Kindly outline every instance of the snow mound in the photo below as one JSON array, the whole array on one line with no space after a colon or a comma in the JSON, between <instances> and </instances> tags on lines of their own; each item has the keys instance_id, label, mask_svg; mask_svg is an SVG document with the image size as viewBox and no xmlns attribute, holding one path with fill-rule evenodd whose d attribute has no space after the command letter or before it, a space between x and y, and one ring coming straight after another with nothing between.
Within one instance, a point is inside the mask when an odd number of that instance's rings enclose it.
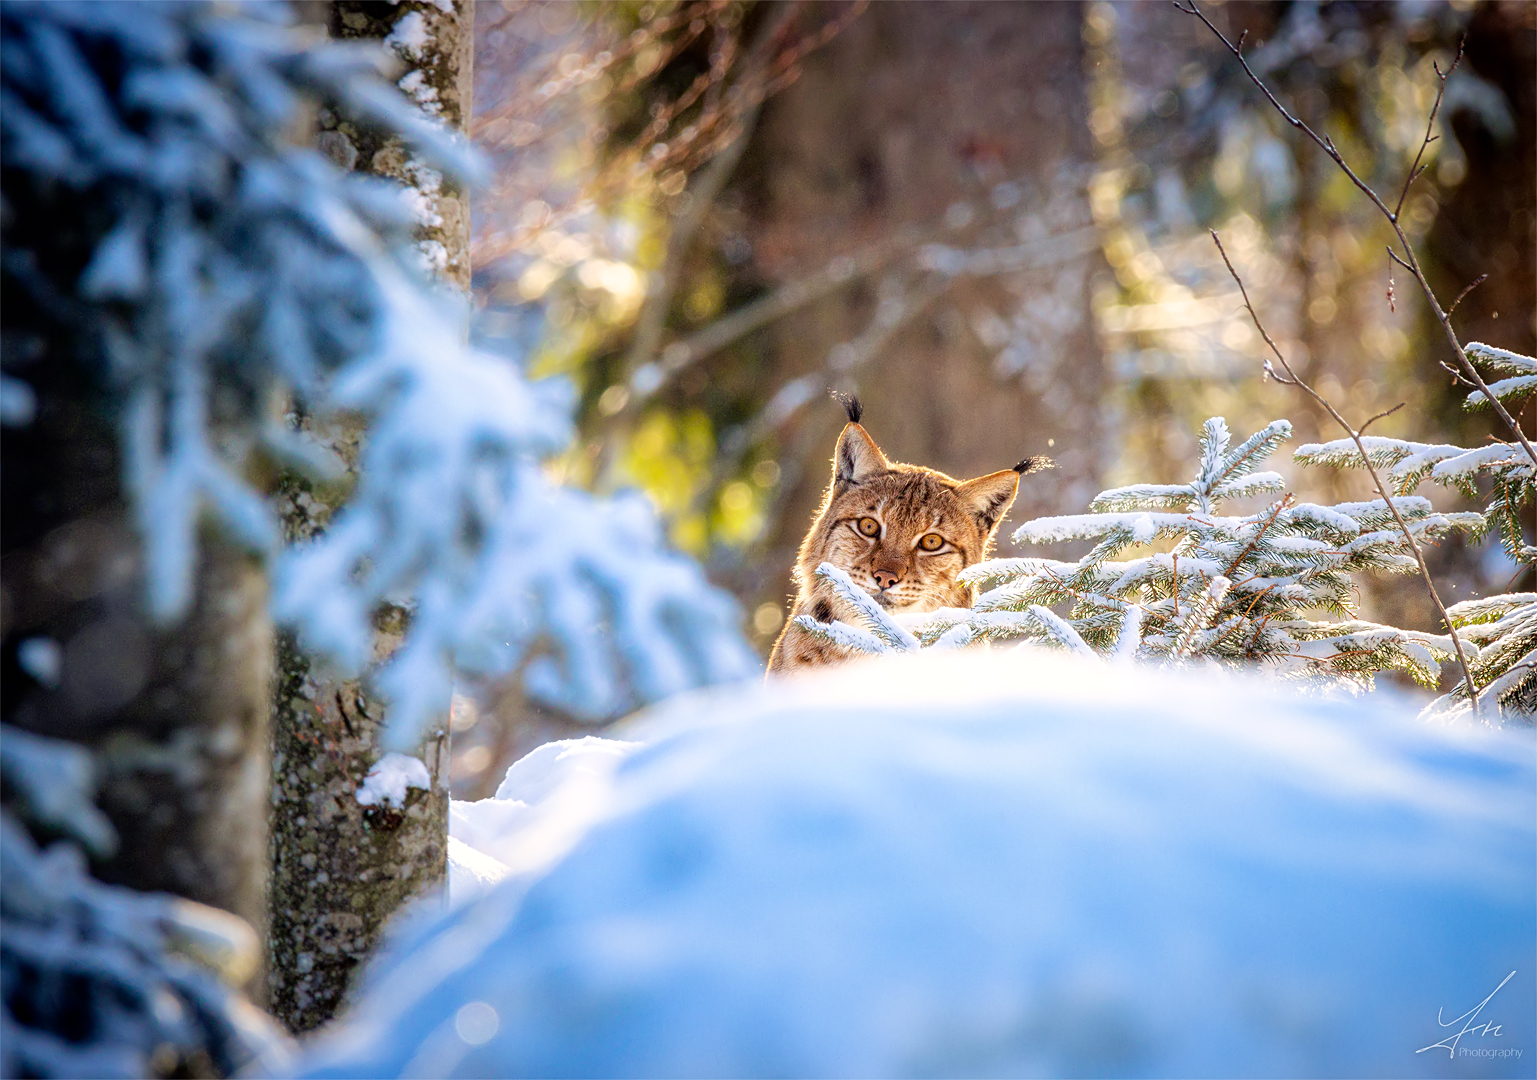
<instances>
[{"instance_id":1,"label":"snow mound","mask_svg":"<svg viewBox=\"0 0 1537 1080\"><path fill-rule=\"evenodd\" d=\"M506 878L509 872L507 867L498 860L470 846L451 833L447 845L447 865L449 896L451 903L459 903L479 896Z\"/></svg>"},{"instance_id":2,"label":"snow mound","mask_svg":"<svg viewBox=\"0 0 1537 1080\"><path fill-rule=\"evenodd\" d=\"M541 803L555 790L575 777L609 777L618 762L638 747L637 743L590 736L547 743L533 750L511 766L497 790L495 798L533 804Z\"/></svg>"},{"instance_id":3,"label":"snow mound","mask_svg":"<svg viewBox=\"0 0 1537 1080\"><path fill-rule=\"evenodd\" d=\"M646 744L580 785L559 784L540 805L565 848L525 831L514 852L527 869L420 929L367 972L358 1006L312 1047L301 1076L670 1075L1529 1075L1537 1036L1537 767L1530 735L1427 727L1399 699L1298 697L1254 680L1091 664L1061 655L1012 651L908 656L772 684L752 694L703 693L654 710L634 733ZM1459 1030L1437 1025L1487 999L1477 1024L1458 1044L1478 1057L1432 1048ZM1526 1058L1480 1056L1513 1048Z\"/></svg>"},{"instance_id":4,"label":"snow mound","mask_svg":"<svg viewBox=\"0 0 1537 1080\"><path fill-rule=\"evenodd\" d=\"M544 867L566 851L603 809L614 768L640 744L596 737L586 737L546 743L512 764L492 799L450 802L449 889L451 904L473 899L515 871L520 878Z\"/></svg>"}]
</instances>

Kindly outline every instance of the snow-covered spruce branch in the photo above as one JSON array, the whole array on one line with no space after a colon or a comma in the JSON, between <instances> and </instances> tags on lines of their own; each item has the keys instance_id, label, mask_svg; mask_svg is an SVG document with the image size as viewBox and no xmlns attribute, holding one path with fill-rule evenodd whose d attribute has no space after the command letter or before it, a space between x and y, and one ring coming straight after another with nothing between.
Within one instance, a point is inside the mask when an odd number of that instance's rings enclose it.
<instances>
[{"instance_id":1,"label":"snow-covered spruce branch","mask_svg":"<svg viewBox=\"0 0 1537 1080\"><path fill-rule=\"evenodd\" d=\"M1043 606L1035 605L1021 613L1010 613L1006 622L977 620L965 609L948 609L919 616L895 617L886 611L844 571L824 561L814 574L830 584L839 598L854 609L854 616L863 626L855 626L841 620L822 622L811 616L798 616L795 623L814 637L846 649L869 655L916 651L926 646L943 650L957 648L994 636L1020 636L1052 643L1082 655L1095 655L1071 625ZM922 640L902 624L906 620L919 626L926 640Z\"/></svg>"},{"instance_id":2,"label":"snow-covered spruce branch","mask_svg":"<svg viewBox=\"0 0 1537 1080\"><path fill-rule=\"evenodd\" d=\"M538 463L569 440L567 405L554 388L529 384L515 363L465 345L463 305L432 291L412 243L413 199L397 185L340 171L318 153L292 145L293 125L310 102L404 137L425 162L466 183L484 172L476 155L379 77L383 53L354 46L315 46L293 32L280 6L60 3L6 6L0 141L6 162L8 204L5 281L39 313L35 332L68 344L118 409L125 489L144 542L150 610L164 622L180 618L191 599L198 521L205 513L268 558L280 544L271 511L244 478L253 455L314 472L326 455L271 417L271 401L292 393L315 415L357 409L370 419L355 495L322 538L276 560L274 608L310 644L355 670L369 663L369 615L386 598L415 609L407 642L378 680L396 699L389 742L406 746L445 694L455 664L488 676L527 664L531 690L581 715L599 716L698 683L743 675L755 666L731 603L688 562L668 552L655 525L635 502L610 503L552 487ZM22 350L6 351L5 422L26 422L33 401ZM80 221L82 230L64 239L32 229L32 219ZM59 277L64 242L78 244L79 277Z\"/></svg>"},{"instance_id":3,"label":"snow-covered spruce branch","mask_svg":"<svg viewBox=\"0 0 1537 1080\"><path fill-rule=\"evenodd\" d=\"M854 609L857 618L866 625L863 630L839 620L825 624L809 616L801 616L796 623L817 638L870 654L917 650L920 646L919 640L852 580L846 572L824 561L814 572L817 577L827 582L841 600Z\"/></svg>"},{"instance_id":4,"label":"snow-covered spruce branch","mask_svg":"<svg viewBox=\"0 0 1537 1080\"><path fill-rule=\"evenodd\" d=\"M1488 386L1494 399L1519 407L1527 397L1537 392L1537 358L1477 342L1471 342L1465 347L1469 358L1492 374L1501 377ZM1481 390L1477 390L1467 396L1465 407L1471 409L1488 407L1491 399Z\"/></svg>"},{"instance_id":5,"label":"snow-covered spruce branch","mask_svg":"<svg viewBox=\"0 0 1537 1080\"><path fill-rule=\"evenodd\" d=\"M1493 482L1484 513L1491 524L1499 526L1502 543L1513 559L1523 562L1537 562L1537 550L1527 544L1522 526L1522 511L1537 503L1537 469L1518 446L1498 442L1474 448L1371 436L1361 438L1371 465L1383 471L1399 493L1411 492L1427 479L1444 486L1452 487L1471 498L1479 496L1477 480L1481 474ZM1301 446L1293 458L1306 465L1362 468L1362 455L1350 439ZM1537 359L1474 342L1468 346L1469 356L1493 373L1527 372L1537 380ZM1532 384L1513 377L1490 384L1491 391L1514 404L1530 392ZM1480 390L1468 395L1467 404L1477 405L1483 396Z\"/></svg>"},{"instance_id":6,"label":"snow-covered spruce branch","mask_svg":"<svg viewBox=\"0 0 1537 1080\"><path fill-rule=\"evenodd\" d=\"M1484 697L1495 702L1504 718L1520 718L1530 723L1537 719L1537 593L1512 593L1463 602L1447 610L1464 639L1478 643L1479 651L1472 672ZM1464 712L1470 707L1465 693L1460 686L1427 707L1426 715L1451 718Z\"/></svg>"},{"instance_id":7,"label":"snow-covered spruce branch","mask_svg":"<svg viewBox=\"0 0 1537 1080\"><path fill-rule=\"evenodd\" d=\"M1386 476L1399 492L1411 492L1426 480L1454 488L1469 498L1479 497L1478 477L1487 476L1491 483L1485 503L1486 528L1497 524L1504 549L1519 563L1537 563L1537 549L1527 543L1523 525L1537 501L1537 470L1520 447L1502 442L1476 448L1362 436L1367 461ZM1490 597L1447 607L1448 622L1465 642L1475 645L1478 653L1469 660L1469 677L1481 693L1487 689L1503 716L1537 716L1537 678L1530 653L1537 644L1537 595L1524 593ZM1350 439L1300 446L1293 457L1302 464L1339 467L1363 467L1362 451ZM1537 359L1471 342L1468 355L1493 374L1537 373ZM1471 708L1467 686L1461 686L1432 705L1429 713L1450 716ZM1514 376L1490 384L1490 391L1513 403L1529 393L1532 384ZM1480 404L1482 390L1469 394L1468 405Z\"/></svg>"},{"instance_id":8,"label":"snow-covered spruce branch","mask_svg":"<svg viewBox=\"0 0 1537 1080\"><path fill-rule=\"evenodd\" d=\"M1479 711L1477 692L1470 666L1469 653L1450 620L1414 530L1397 507L1388 487L1370 458L1370 452L1362 441L1367 427L1401 408L1401 404L1370 418L1357 430L1342 415L1333 404L1294 371L1272 336L1266 330L1249 296L1244 281L1228 255L1216 230L1211 230L1210 235L1228 271L1241 294L1244 306L1255 328L1274 358L1274 365L1268 358L1263 366L1266 374L1283 385L1299 388L1342 429L1355 447L1386 508L1390 512L1430 598L1446 629L1475 714ZM1328 148L1335 160L1352 178L1357 179L1330 144ZM1458 345L1460 359L1477 380L1477 375ZM1445 315L1441 312L1443 324L1456 343ZM1376 201L1376 195L1362 183L1361 188ZM1436 301L1426 285L1426 292L1434 307ZM1190 0L1190 11L1198 14L1194 0ZM1408 242L1399 228L1399 235L1408 251ZM1396 211L1389 217L1398 229ZM1238 54L1247 72L1249 67ZM1404 190L1413 178L1412 172ZM1439 108L1440 94L1435 107Z\"/></svg>"},{"instance_id":9,"label":"snow-covered spruce branch","mask_svg":"<svg viewBox=\"0 0 1537 1080\"><path fill-rule=\"evenodd\" d=\"M117 844L107 818L93 805L95 767L89 751L8 727L0 734L0 766L9 796L0 825L0 966L6 989L0 1015L0 1075L51 1077L134 1077L214 1070L228 1076L259 1061L263 1072L283 1067L290 1045L284 1034L230 986L246 979L259 958L257 936L235 916L175 897L140 893L94 881L88 874L84 852L106 856Z\"/></svg>"}]
</instances>

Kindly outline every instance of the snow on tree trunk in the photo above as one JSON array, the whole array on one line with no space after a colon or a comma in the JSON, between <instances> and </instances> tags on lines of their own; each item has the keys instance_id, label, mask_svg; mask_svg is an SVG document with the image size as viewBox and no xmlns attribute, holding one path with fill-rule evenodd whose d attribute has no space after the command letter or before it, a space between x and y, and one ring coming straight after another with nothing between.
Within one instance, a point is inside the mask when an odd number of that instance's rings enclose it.
<instances>
[{"instance_id":1,"label":"snow on tree trunk","mask_svg":"<svg viewBox=\"0 0 1537 1080\"><path fill-rule=\"evenodd\" d=\"M382 40L404 68L396 84L429 115L458 130L466 129L472 94L473 5L466 0L432 0L383 4L361 0L339 0L331 4L331 35L339 39ZM470 286L468 204L462 187L424 163L395 136L383 137L375 130L360 129L352 123L323 115L319 147L341 165L399 180L413 190L412 200L417 219L416 241L427 266L466 292Z\"/></svg>"},{"instance_id":2,"label":"snow on tree trunk","mask_svg":"<svg viewBox=\"0 0 1537 1080\"><path fill-rule=\"evenodd\" d=\"M274 746L270 963L272 1011L292 1032L308 1031L331 1019L341 1003L355 968L372 952L387 921L410 901L434 894L446 879L449 739L446 723L432 728L411 759L417 764L380 781L381 745L385 706L358 681L331 678L284 633L279 636L277 684L273 700ZM470 101L472 11L468 3L377 4L339 1L330 5L330 32L335 38L383 40L405 68L397 84L428 113L462 130ZM402 181L417 219L416 241L427 268L464 291L469 289L468 210L462 189L411 153L403 144L323 111L318 145L336 164ZM307 539L322 530L345 498L346 490L289 476L284 483L283 509L288 540ZM361 420L336 420L315 433L355 471ZM375 659L387 658L399 645L409 617L404 608L388 606L376 618Z\"/></svg>"}]
</instances>

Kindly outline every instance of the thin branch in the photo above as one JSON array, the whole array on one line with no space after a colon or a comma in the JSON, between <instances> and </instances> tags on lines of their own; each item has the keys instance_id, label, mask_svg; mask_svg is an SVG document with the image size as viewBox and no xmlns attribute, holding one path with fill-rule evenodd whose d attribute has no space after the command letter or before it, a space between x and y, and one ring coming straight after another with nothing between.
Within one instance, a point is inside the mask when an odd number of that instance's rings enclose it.
<instances>
[{"instance_id":1,"label":"thin branch","mask_svg":"<svg viewBox=\"0 0 1537 1080\"><path fill-rule=\"evenodd\" d=\"M1178 563L1178 555L1175 551L1171 556L1173 580L1173 617L1176 621L1179 616L1179 586Z\"/></svg>"},{"instance_id":2,"label":"thin branch","mask_svg":"<svg viewBox=\"0 0 1537 1080\"><path fill-rule=\"evenodd\" d=\"M1428 165L1421 166L1421 161L1426 150L1438 137L1432 134L1435 122L1444 98L1447 81L1462 60L1466 38L1465 33L1459 41L1455 58L1444 74L1433 61L1433 67L1439 80L1437 94L1428 118L1426 132L1405 180L1403 188L1393 212L1394 221L1399 216L1411 186Z\"/></svg>"},{"instance_id":3,"label":"thin branch","mask_svg":"<svg viewBox=\"0 0 1537 1080\"><path fill-rule=\"evenodd\" d=\"M1171 0L1182 13L1196 16L1232 53L1250 79L1290 125L1303 132L1330 157L1355 185L1387 219L1403 249L1405 258L1393 253L1393 257L1414 275L1439 322L1466 378L1483 393L1502 421L1516 437L1533 463L1537 466L1537 452L1517 421L1493 393L1469 358L1421 267L1397 213L1389 208L1378 194L1354 172L1327 135L1320 135L1286 109L1248 64L1239 47L1230 42L1199 8L1194 0L1186 0L1186 4Z\"/></svg>"},{"instance_id":4,"label":"thin branch","mask_svg":"<svg viewBox=\"0 0 1537 1080\"><path fill-rule=\"evenodd\" d=\"M1360 428L1358 433L1364 436L1368 428L1377 421L1393 414L1406 406L1407 402L1400 402L1400 403L1369 418Z\"/></svg>"},{"instance_id":5,"label":"thin branch","mask_svg":"<svg viewBox=\"0 0 1537 1080\"><path fill-rule=\"evenodd\" d=\"M632 410L686 368L773 321L879 270L914 244L917 240L898 235L848 255L836 257L815 272L794 280L712 322L691 335L666 347L642 380L636 378L639 366L631 370L631 397L626 411Z\"/></svg>"},{"instance_id":6,"label":"thin branch","mask_svg":"<svg viewBox=\"0 0 1537 1080\"><path fill-rule=\"evenodd\" d=\"M1252 304L1242 279L1227 254L1216 231L1211 229L1211 235L1226 266L1240 290L1250 318L1287 376L1286 383L1300 388L1322 407L1345 432L1355 445L1363 464L1412 551L1430 596L1452 641L1468 694L1474 716L1480 716L1478 692L1460 637L1450 618L1435 586L1420 546L1396 505L1371 460L1362 439L1365 427L1403 406L1397 406L1373 417L1360 431L1355 430L1331 404L1311 386L1296 375L1264 327Z\"/></svg>"},{"instance_id":7,"label":"thin branch","mask_svg":"<svg viewBox=\"0 0 1537 1080\"><path fill-rule=\"evenodd\" d=\"M1468 294L1488 279L1489 275L1485 272L1473 281L1461 291L1453 302L1447 309L1447 315L1450 316L1456 309Z\"/></svg>"},{"instance_id":8,"label":"thin branch","mask_svg":"<svg viewBox=\"0 0 1537 1080\"><path fill-rule=\"evenodd\" d=\"M1373 189L1353 171L1327 135L1321 136L1303 121L1287 110L1249 66L1241 51L1242 35L1237 45L1230 41L1206 16L1198 7L1194 0L1187 0L1188 8L1176 0L1172 0L1175 7L1183 13L1195 16L1210 29L1239 61L1249 78L1290 125L1303 132L1331 158L1344 171L1355 186L1359 189L1392 221L1393 215Z\"/></svg>"}]
</instances>

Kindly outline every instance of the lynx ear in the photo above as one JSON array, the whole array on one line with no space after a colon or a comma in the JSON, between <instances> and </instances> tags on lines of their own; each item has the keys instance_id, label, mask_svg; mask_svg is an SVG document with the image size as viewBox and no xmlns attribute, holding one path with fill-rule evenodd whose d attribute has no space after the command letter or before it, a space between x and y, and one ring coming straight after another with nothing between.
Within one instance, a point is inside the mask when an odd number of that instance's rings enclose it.
<instances>
[{"instance_id":1,"label":"lynx ear","mask_svg":"<svg viewBox=\"0 0 1537 1080\"><path fill-rule=\"evenodd\" d=\"M1020 473L1011 468L967 481L954 488L955 492L970 509L984 532L991 533L1011 505L1017 493Z\"/></svg>"},{"instance_id":2,"label":"lynx ear","mask_svg":"<svg viewBox=\"0 0 1537 1080\"><path fill-rule=\"evenodd\" d=\"M834 483L841 485L862 483L874 474L890 470L889 461L860 424L851 421L845 427L840 437L834 459Z\"/></svg>"}]
</instances>

